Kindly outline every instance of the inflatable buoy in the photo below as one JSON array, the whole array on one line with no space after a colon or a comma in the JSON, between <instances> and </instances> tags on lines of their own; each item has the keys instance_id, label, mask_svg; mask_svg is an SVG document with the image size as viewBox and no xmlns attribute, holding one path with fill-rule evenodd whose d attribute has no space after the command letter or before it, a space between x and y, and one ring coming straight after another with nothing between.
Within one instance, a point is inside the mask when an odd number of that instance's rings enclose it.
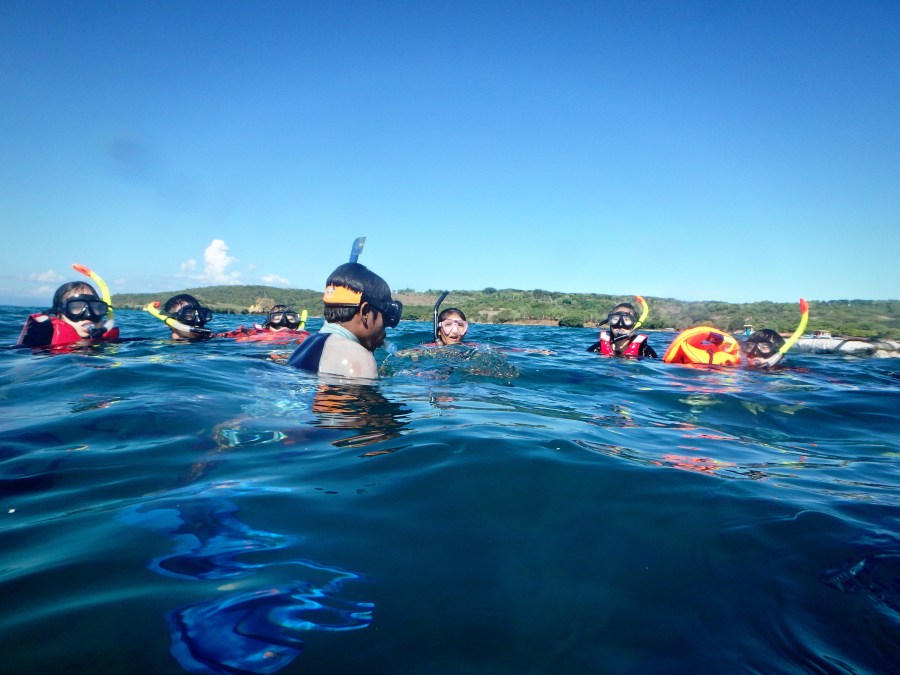
<instances>
[{"instance_id":1,"label":"inflatable buoy","mask_svg":"<svg viewBox=\"0 0 900 675\"><path fill-rule=\"evenodd\" d=\"M670 345L663 357L664 363L718 365L736 365L740 363L740 346L737 340L729 334L709 326L701 326L685 330L676 337Z\"/></svg>"}]
</instances>

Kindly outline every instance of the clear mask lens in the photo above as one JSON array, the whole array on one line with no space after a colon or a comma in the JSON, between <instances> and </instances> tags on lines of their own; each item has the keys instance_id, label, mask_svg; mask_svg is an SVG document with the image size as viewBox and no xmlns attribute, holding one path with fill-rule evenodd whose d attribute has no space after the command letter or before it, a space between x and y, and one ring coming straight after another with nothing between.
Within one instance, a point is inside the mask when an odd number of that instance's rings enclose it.
<instances>
[{"instance_id":1,"label":"clear mask lens","mask_svg":"<svg viewBox=\"0 0 900 675\"><path fill-rule=\"evenodd\" d=\"M450 334L454 327L460 335L464 335L468 329L468 322L462 319L456 318L447 318L440 323L443 333Z\"/></svg>"},{"instance_id":2,"label":"clear mask lens","mask_svg":"<svg viewBox=\"0 0 900 675\"><path fill-rule=\"evenodd\" d=\"M635 316L626 312L613 312L608 314L607 320L610 327L613 328L624 328L629 329L634 327L637 321Z\"/></svg>"}]
</instances>

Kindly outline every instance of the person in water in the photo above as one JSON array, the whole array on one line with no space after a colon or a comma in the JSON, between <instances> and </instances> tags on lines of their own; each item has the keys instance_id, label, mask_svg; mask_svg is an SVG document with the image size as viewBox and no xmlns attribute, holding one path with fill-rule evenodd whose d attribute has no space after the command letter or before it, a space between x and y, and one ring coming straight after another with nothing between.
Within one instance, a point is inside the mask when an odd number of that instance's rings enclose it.
<instances>
[{"instance_id":1,"label":"person in water","mask_svg":"<svg viewBox=\"0 0 900 675\"><path fill-rule=\"evenodd\" d=\"M197 299L189 294L178 294L168 299L163 306L162 313L156 313L157 318L161 318L171 330L172 339L178 341L198 341L212 337L212 332L204 326L213 318L213 313L210 309L203 307Z\"/></svg>"},{"instance_id":2,"label":"person in water","mask_svg":"<svg viewBox=\"0 0 900 675\"><path fill-rule=\"evenodd\" d=\"M771 329L762 329L754 332L741 343L740 350L744 355L747 361L747 365L754 368L771 368L778 364L784 356L782 349L785 344L784 338L778 333Z\"/></svg>"},{"instance_id":3,"label":"person in water","mask_svg":"<svg viewBox=\"0 0 900 675\"><path fill-rule=\"evenodd\" d=\"M599 341L590 346L586 351L598 353L608 356L643 357L658 358L657 354L647 342L647 335L635 333L639 323L636 308L628 302L616 305L606 318L610 331L601 331Z\"/></svg>"},{"instance_id":4,"label":"person in water","mask_svg":"<svg viewBox=\"0 0 900 675\"><path fill-rule=\"evenodd\" d=\"M287 305L275 305L269 312L266 319L260 328L272 332L298 332L302 322L300 314Z\"/></svg>"},{"instance_id":5,"label":"person in water","mask_svg":"<svg viewBox=\"0 0 900 675\"><path fill-rule=\"evenodd\" d=\"M301 315L287 305L275 305L269 311L263 324L255 323L249 328L242 325L236 329L223 333L216 334L216 337L233 338L239 341L268 341L277 343L300 342L310 334L304 328L307 315L306 310Z\"/></svg>"},{"instance_id":6,"label":"person in water","mask_svg":"<svg viewBox=\"0 0 900 675\"><path fill-rule=\"evenodd\" d=\"M463 312L459 308L452 307L443 310L438 317L437 328L435 339L435 344L439 346L457 344L462 344L464 336L466 335L469 325Z\"/></svg>"},{"instance_id":7,"label":"person in water","mask_svg":"<svg viewBox=\"0 0 900 675\"><path fill-rule=\"evenodd\" d=\"M325 292L323 296L325 324L317 334L306 339L293 353L286 364L307 371L352 378L377 379L378 371L373 352L384 343L386 327L397 327L402 313L402 303L392 300L390 287L382 278L359 263L348 262L335 269L327 279Z\"/></svg>"},{"instance_id":8,"label":"person in water","mask_svg":"<svg viewBox=\"0 0 900 675\"><path fill-rule=\"evenodd\" d=\"M30 315L24 325L17 344L21 346L35 347L68 345L88 340L116 340L119 335L118 328L108 325L105 321L110 309L108 304L99 298L95 289L89 283L79 281L65 283L57 289L54 295L52 307L45 311Z\"/></svg>"}]
</instances>

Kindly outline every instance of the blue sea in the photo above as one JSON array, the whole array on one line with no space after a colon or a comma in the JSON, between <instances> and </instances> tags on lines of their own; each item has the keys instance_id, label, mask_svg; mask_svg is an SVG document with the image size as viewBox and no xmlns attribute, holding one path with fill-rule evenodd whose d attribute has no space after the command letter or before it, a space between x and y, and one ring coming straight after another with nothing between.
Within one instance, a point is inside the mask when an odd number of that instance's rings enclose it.
<instances>
[{"instance_id":1,"label":"blue sea","mask_svg":"<svg viewBox=\"0 0 900 675\"><path fill-rule=\"evenodd\" d=\"M597 339L595 329L473 325L469 337L479 345L436 354L412 349L430 338L430 324L404 321L387 335L397 353L376 352L384 376L375 386L334 386L279 362L292 348L222 339L200 344L173 344L159 321L139 311L117 313L123 336L148 338L64 354L5 348L0 357L0 673L732 673L886 673L900 670L900 359L791 354L778 372L699 368L603 358L584 350ZM14 344L28 309L3 306L1 343ZM217 316L211 327L224 332L249 318ZM673 335L652 332L649 342L661 355Z\"/></svg>"}]
</instances>

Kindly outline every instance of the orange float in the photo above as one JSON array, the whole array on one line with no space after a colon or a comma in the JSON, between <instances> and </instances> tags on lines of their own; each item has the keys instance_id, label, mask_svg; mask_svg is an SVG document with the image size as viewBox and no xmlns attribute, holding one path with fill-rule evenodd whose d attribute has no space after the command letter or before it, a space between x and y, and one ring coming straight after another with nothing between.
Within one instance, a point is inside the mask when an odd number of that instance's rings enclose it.
<instances>
[{"instance_id":1,"label":"orange float","mask_svg":"<svg viewBox=\"0 0 900 675\"><path fill-rule=\"evenodd\" d=\"M740 346L737 340L729 334L718 329L708 326L700 326L685 330L676 337L670 345L662 358L665 363L716 365L732 366L740 363Z\"/></svg>"}]
</instances>

